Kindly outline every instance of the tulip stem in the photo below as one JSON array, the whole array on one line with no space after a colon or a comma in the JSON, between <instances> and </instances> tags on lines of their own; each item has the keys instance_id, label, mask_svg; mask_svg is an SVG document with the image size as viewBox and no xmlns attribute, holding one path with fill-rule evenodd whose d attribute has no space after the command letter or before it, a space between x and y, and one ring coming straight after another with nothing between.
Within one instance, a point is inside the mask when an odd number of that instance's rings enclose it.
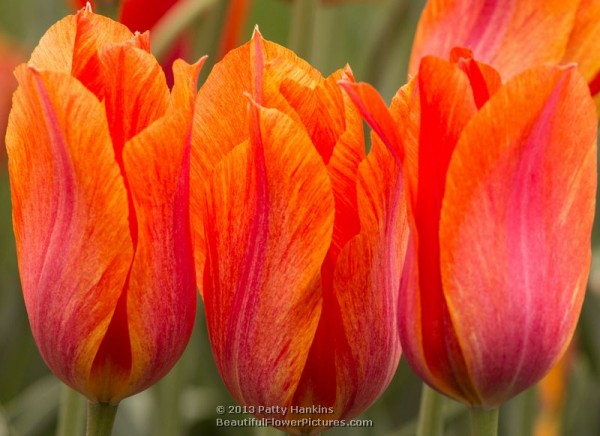
<instances>
[{"instance_id":1,"label":"tulip stem","mask_svg":"<svg viewBox=\"0 0 600 436\"><path fill-rule=\"evenodd\" d=\"M478 408L471 408L470 413L472 433L472 436L496 436L498 431L498 424L499 408L488 409Z\"/></svg>"},{"instance_id":2,"label":"tulip stem","mask_svg":"<svg viewBox=\"0 0 600 436\"><path fill-rule=\"evenodd\" d=\"M112 434L112 430L117 411L118 405L112 405L108 403L95 403L89 402L88 405L87 431L85 436L109 436Z\"/></svg>"},{"instance_id":3,"label":"tulip stem","mask_svg":"<svg viewBox=\"0 0 600 436\"><path fill-rule=\"evenodd\" d=\"M316 17L318 5L318 0L293 0L292 18L289 42L289 48L295 52L300 57L306 60L310 61L311 49L312 48Z\"/></svg>"},{"instance_id":4,"label":"tulip stem","mask_svg":"<svg viewBox=\"0 0 600 436\"><path fill-rule=\"evenodd\" d=\"M418 421L417 436L441 436L443 431L443 397L425 384L423 384Z\"/></svg>"},{"instance_id":5,"label":"tulip stem","mask_svg":"<svg viewBox=\"0 0 600 436\"><path fill-rule=\"evenodd\" d=\"M84 397L66 385L62 385L60 397L60 402L56 436L68 436L81 434L82 431L85 426L85 406L86 402Z\"/></svg>"}]
</instances>

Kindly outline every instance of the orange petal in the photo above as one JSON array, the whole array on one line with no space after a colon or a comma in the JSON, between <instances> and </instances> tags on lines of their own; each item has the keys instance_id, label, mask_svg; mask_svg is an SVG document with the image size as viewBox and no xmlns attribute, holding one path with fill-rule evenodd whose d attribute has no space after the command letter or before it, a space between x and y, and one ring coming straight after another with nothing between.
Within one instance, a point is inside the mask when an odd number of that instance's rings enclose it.
<instances>
[{"instance_id":1,"label":"orange petal","mask_svg":"<svg viewBox=\"0 0 600 436\"><path fill-rule=\"evenodd\" d=\"M171 99L169 103L169 111L179 109L192 113L194 109L197 92L197 83L200 72L207 58L205 55L195 63L190 65L181 59L177 59L173 64L173 68L174 84L171 95Z\"/></svg>"},{"instance_id":2,"label":"orange petal","mask_svg":"<svg viewBox=\"0 0 600 436\"><path fill-rule=\"evenodd\" d=\"M482 107L497 90L502 86L502 82L499 73L493 68L485 64L478 62L473 59L473 55L471 51L463 48L456 47L451 50L450 61L458 66L467 76L469 80L476 105L478 109Z\"/></svg>"},{"instance_id":3,"label":"orange petal","mask_svg":"<svg viewBox=\"0 0 600 436\"><path fill-rule=\"evenodd\" d=\"M600 92L600 58L597 54L600 50L600 0L581 0L571 35L569 39L563 62L576 62L584 76L590 84L592 95L597 96Z\"/></svg>"},{"instance_id":4,"label":"orange petal","mask_svg":"<svg viewBox=\"0 0 600 436\"><path fill-rule=\"evenodd\" d=\"M574 67L564 68L539 67L517 77L500 90L469 123L456 147L448 172L440 225L442 279L450 316L473 383L486 407L496 406L539 380L563 352L572 335L581 306L590 265L590 237L594 211L596 184L596 120L594 107L585 81Z\"/></svg>"},{"instance_id":5,"label":"orange petal","mask_svg":"<svg viewBox=\"0 0 600 436\"><path fill-rule=\"evenodd\" d=\"M331 76L326 81L332 81L335 86L331 91L342 95L343 106L336 115L344 121L344 130L339 136L334 146L331 158L326 166L332 183L336 209L336 216L330 252L331 259L335 264L338 253L351 237L359 233L360 229L357 185L358 167L365 157L365 144L362 117L348 95L340 89L337 83L338 77L347 80L354 80L349 69ZM322 123L328 119L319 117ZM327 102L327 98L322 100Z\"/></svg>"},{"instance_id":6,"label":"orange petal","mask_svg":"<svg viewBox=\"0 0 600 436\"><path fill-rule=\"evenodd\" d=\"M475 58L496 68L505 80L532 66L547 62L556 63L562 59L573 24L579 0L533 0L529 1L471 0L429 0L423 12L417 30L410 61L409 74L415 74L419 67L420 60L427 55L434 55L446 59L454 46L466 47L473 51Z\"/></svg>"},{"instance_id":7,"label":"orange petal","mask_svg":"<svg viewBox=\"0 0 600 436\"><path fill-rule=\"evenodd\" d=\"M234 398L247 404L288 405L297 386L317 325L321 308L319 291L320 268L330 243L334 216L334 202L325 166L302 127L276 110L253 107L251 111L255 111L251 139L234 148L216 167L211 176L206 207L205 230L208 249L208 258L204 275L204 298L211 343L219 371ZM257 376L248 378L249 373Z\"/></svg>"},{"instance_id":8,"label":"orange petal","mask_svg":"<svg viewBox=\"0 0 600 436\"><path fill-rule=\"evenodd\" d=\"M216 164L237 145L249 138L248 100L243 94L251 94L258 101L264 99L263 105L276 108L299 121L298 116L278 90L282 80L294 80L305 86L317 83L320 74L306 63L298 58L290 51L276 44L263 40L257 29L251 41L232 51L221 61L217 63L199 92L195 111L192 144L191 183L198 195L192 195L190 202L195 252L200 254L205 243L202 220L204 206L202 196L204 186ZM201 278L204 267L204 256L196 255L197 277Z\"/></svg>"},{"instance_id":9,"label":"orange petal","mask_svg":"<svg viewBox=\"0 0 600 436\"><path fill-rule=\"evenodd\" d=\"M130 43L126 42L121 44L115 44L104 47L99 54L103 83L106 111L113 144L117 161L121 162L121 157L124 144L165 113L169 99L168 87L162 69L154 57L148 52L132 47Z\"/></svg>"},{"instance_id":10,"label":"orange petal","mask_svg":"<svg viewBox=\"0 0 600 436\"><path fill-rule=\"evenodd\" d=\"M87 377L124 285L132 256L132 245L127 222L127 196L114 155L102 104L75 79L66 74L53 72L39 72L21 65L16 72L20 86L15 95L6 141L8 150L13 204L13 218L23 291L34 337L44 359L54 373L66 383L93 399L98 398L87 384Z\"/></svg>"},{"instance_id":11,"label":"orange petal","mask_svg":"<svg viewBox=\"0 0 600 436\"><path fill-rule=\"evenodd\" d=\"M201 64L188 65L181 61L176 64L175 73L176 81L169 113L128 142L124 152L124 169L130 193L130 220L136 224L130 228L135 231L134 240L135 254L125 291L121 296L116 311L94 363L93 378L98 381L97 389L106 392L105 396L114 402L125 396L141 391L160 379L176 362L188 341L195 313L195 280L189 223L189 141L195 90L194 82L197 78ZM117 383L113 374L116 363L124 367L125 377ZM123 331L127 333L126 340L121 339Z\"/></svg>"},{"instance_id":12,"label":"orange petal","mask_svg":"<svg viewBox=\"0 0 600 436\"><path fill-rule=\"evenodd\" d=\"M124 163L132 195L138 227L138 240L127 293L127 301L132 351L132 367L129 390L133 393L143 390L166 374L180 357L187 344L194 324L196 301L196 287L189 217L189 185L191 106L172 109L169 114L152 125L127 143L124 152ZM198 74L192 69L192 75Z\"/></svg>"},{"instance_id":13,"label":"orange petal","mask_svg":"<svg viewBox=\"0 0 600 436\"><path fill-rule=\"evenodd\" d=\"M411 272L406 282L410 284L402 298L400 308L401 335L406 353L418 374L430 383L436 383L439 388L450 395L456 395L460 391L473 395L471 387L463 383L464 364L459 353L452 355L447 352L447 346L455 347L452 326L447 323L448 313L444 297L440 272L440 258L439 219L445 190L446 172L456 144L465 126L477 110L469 77L458 65L433 57L426 57L422 62L414 83L401 92L394 101L393 113L408 126L402 133L409 157L405 162L411 223L413 229L409 262L416 262L417 272ZM416 342L415 337L422 338Z\"/></svg>"},{"instance_id":14,"label":"orange petal","mask_svg":"<svg viewBox=\"0 0 600 436\"><path fill-rule=\"evenodd\" d=\"M123 25L103 16L92 13L88 7L81 9L76 15L69 16L61 20L50 28L41 39L38 45L33 51L29 64L39 69L43 69L67 72L79 79L98 96L99 94L98 86L94 86L96 77L100 75L97 54L99 49L108 44L124 42L132 38L133 34Z\"/></svg>"},{"instance_id":15,"label":"orange petal","mask_svg":"<svg viewBox=\"0 0 600 436\"><path fill-rule=\"evenodd\" d=\"M344 88L359 110L364 119L384 143L399 163L403 158L403 150L396 131L397 128L383 99L373 87L366 83L356 83L343 80L338 83Z\"/></svg>"},{"instance_id":16,"label":"orange petal","mask_svg":"<svg viewBox=\"0 0 600 436\"><path fill-rule=\"evenodd\" d=\"M324 350L334 350L334 373L331 381L322 380L318 387L320 391L326 383L335 383L336 401L334 410L344 411L342 417L349 418L357 415L370 406L383 392L394 375L401 353L397 327L397 313L398 293L408 234L408 229L402 179L397 165L389 152L380 141L374 140L369 156L360 164L358 182L358 196L361 232L347 243L339 254L333 278L334 303L324 304L320 322L329 328L321 330L326 347L319 355L312 356L321 366L325 365L327 354L323 354Z\"/></svg>"}]
</instances>

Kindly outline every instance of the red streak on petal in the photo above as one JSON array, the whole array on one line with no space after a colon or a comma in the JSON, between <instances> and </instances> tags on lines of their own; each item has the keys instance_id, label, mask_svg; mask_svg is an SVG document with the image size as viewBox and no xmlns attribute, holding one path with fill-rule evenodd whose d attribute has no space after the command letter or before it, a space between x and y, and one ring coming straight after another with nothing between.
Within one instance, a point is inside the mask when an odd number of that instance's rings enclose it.
<instances>
[{"instance_id":1,"label":"red streak on petal","mask_svg":"<svg viewBox=\"0 0 600 436\"><path fill-rule=\"evenodd\" d=\"M395 124L384 101L375 89L371 85L364 83L356 83L343 80L338 82L346 91L367 123L384 143L398 164L400 165L404 157L403 150L395 132Z\"/></svg>"},{"instance_id":2,"label":"red streak on petal","mask_svg":"<svg viewBox=\"0 0 600 436\"><path fill-rule=\"evenodd\" d=\"M307 406L314 404L333 407L336 403L338 387L337 366L345 364L340 361L340 356L350 356L350 349L343 326L343 321L340 307L333 288L333 271L335 267L330 250L324 261L321 271L321 279L323 302L321 315L302 375L292 401L292 405ZM343 398L345 405L354 403L354 398ZM343 383L354 384L355 380L344 380ZM357 393L354 388L347 391Z\"/></svg>"},{"instance_id":3,"label":"red streak on petal","mask_svg":"<svg viewBox=\"0 0 600 436\"><path fill-rule=\"evenodd\" d=\"M126 290L129 283L129 274L125 286L118 300L113 316L93 362L90 377L90 381L100 401L108 401L121 394L120 390L125 388L128 381L132 365L132 357L127 312L127 294Z\"/></svg>"},{"instance_id":4,"label":"red streak on petal","mask_svg":"<svg viewBox=\"0 0 600 436\"><path fill-rule=\"evenodd\" d=\"M589 85L590 91L592 96L596 96L600 91L600 70L590 82Z\"/></svg>"},{"instance_id":5,"label":"red streak on petal","mask_svg":"<svg viewBox=\"0 0 600 436\"><path fill-rule=\"evenodd\" d=\"M450 58L451 62L455 64L463 71L467 74L473 93L475 102L478 109L482 107L490 98L490 91L483 75L477 63L473 58L471 50L460 48L454 48L451 52Z\"/></svg>"},{"instance_id":6,"label":"red streak on petal","mask_svg":"<svg viewBox=\"0 0 600 436\"><path fill-rule=\"evenodd\" d=\"M453 65L434 58L426 58L421 64L418 80L421 109L421 125L419 143L418 189L414 217L418 235L418 252L419 278L422 318L422 330L425 358L434 378L449 384L451 390L464 392L465 397L471 395L472 389L468 385L464 360L450 319L442 285L440 258L440 249L439 226L448 168L455 147L463 128L475 111L475 104L469 97L464 95L469 89L456 72ZM454 83L441 83L440 78Z\"/></svg>"},{"instance_id":7,"label":"red streak on petal","mask_svg":"<svg viewBox=\"0 0 600 436\"><path fill-rule=\"evenodd\" d=\"M252 53L254 70L253 71L254 79L252 96L254 100L259 106L262 105L263 85L263 80L264 58L261 41L262 41L262 37L257 27L255 29L252 39L253 49Z\"/></svg>"},{"instance_id":8,"label":"red streak on petal","mask_svg":"<svg viewBox=\"0 0 600 436\"><path fill-rule=\"evenodd\" d=\"M241 265L239 277L232 301L231 314L237 314L229 317L227 326L228 336L228 343L234 345L225 349L232 354L224 358L234 361L238 358L240 341L236 339L240 333L248 332L254 316L254 312L258 306L259 291L262 284L269 234L269 213L267 175L263 144L260 123L260 108L252 102L250 106L251 156L251 167L248 176L256 178L256 190L253 204L249 206L249 211L253 212L245 251Z\"/></svg>"},{"instance_id":9,"label":"red streak on petal","mask_svg":"<svg viewBox=\"0 0 600 436\"><path fill-rule=\"evenodd\" d=\"M45 255L37 282L43 281L44 274L53 275L59 268L60 256L52 255L61 251L61 245L67 241L73 213L75 198L75 183L73 170L68 153L68 146L63 134L60 129L60 125L44 84L37 71L31 68L37 85L43 111L43 116L51 143L54 156L57 163L56 173L61 175L57 179L59 185L56 189L59 195L52 211L51 230L44 244L46 246Z\"/></svg>"}]
</instances>

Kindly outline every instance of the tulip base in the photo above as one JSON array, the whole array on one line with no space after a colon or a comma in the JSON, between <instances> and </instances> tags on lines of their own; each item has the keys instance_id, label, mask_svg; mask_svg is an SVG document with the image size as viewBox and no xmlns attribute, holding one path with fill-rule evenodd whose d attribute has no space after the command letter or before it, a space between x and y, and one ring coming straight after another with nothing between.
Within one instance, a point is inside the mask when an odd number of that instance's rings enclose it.
<instances>
[{"instance_id":1,"label":"tulip base","mask_svg":"<svg viewBox=\"0 0 600 436\"><path fill-rule=\"evenodd\" d=\"M471 408L470 413L471 427L473 436L497 436L498 430L498 424L499 408L488 409L476 408Z\"/></svg>"},{"instance_id":2,"label":"tulip base","mask_svg":"<svg viewBox=\"0 0 600 436\"><path fill-rule=\"evenodd\" d=\"M112 430L118 407L118 405L112 405L108 403L95 403L89 402L88 406L87 429L86 436L109 436L112 434Z\"/></svg>"}]
</instances>

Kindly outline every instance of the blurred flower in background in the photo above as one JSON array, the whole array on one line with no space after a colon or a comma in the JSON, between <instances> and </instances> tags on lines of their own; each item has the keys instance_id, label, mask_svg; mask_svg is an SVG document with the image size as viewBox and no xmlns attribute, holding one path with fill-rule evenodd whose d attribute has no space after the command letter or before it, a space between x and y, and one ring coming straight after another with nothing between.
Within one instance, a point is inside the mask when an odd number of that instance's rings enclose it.
<instances>
[{"instance_id":1,"label":"blurred flower in background","mask_svg":"<svg viewBox=\"0 0 600 436\"><path fill-rule=\"evenodd\" d=\"M24 61L24 55L19 47L4 36L0 35L0 135L3 145L12 99L12 95L17 86L17 82L13 74L13 71L17 65ZM4 145L0 149L0 171L4 171L6 155Z\"/></svg>"}]
</instances>

